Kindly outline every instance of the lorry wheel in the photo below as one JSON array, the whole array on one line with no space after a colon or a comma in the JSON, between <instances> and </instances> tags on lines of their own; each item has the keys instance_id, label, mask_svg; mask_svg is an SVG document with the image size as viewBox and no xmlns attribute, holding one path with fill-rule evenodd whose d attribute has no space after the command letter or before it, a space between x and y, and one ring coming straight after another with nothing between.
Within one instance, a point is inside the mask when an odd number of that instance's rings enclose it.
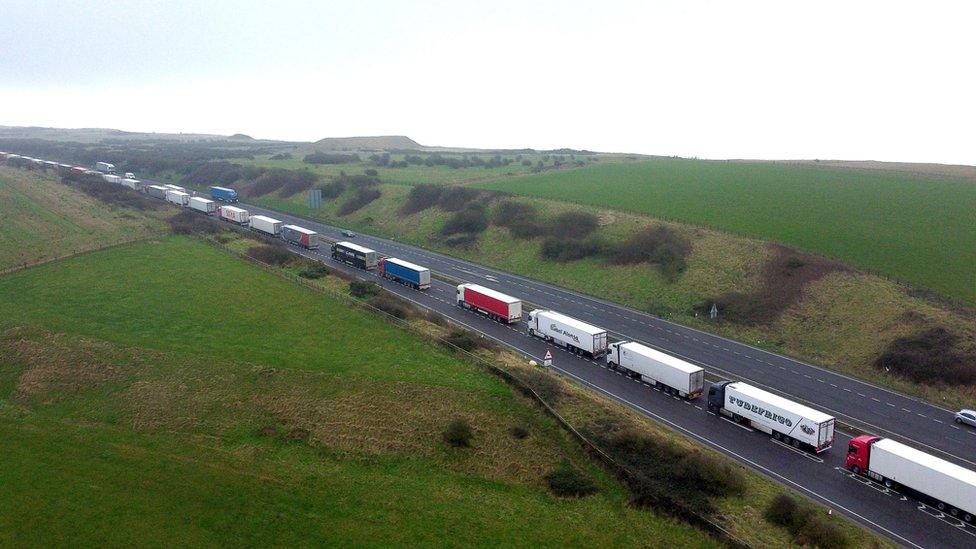
<instances>
[{"instance_id":1,"label":"lorry wheel","mask_svg":"<svg viewBox=\"0 0 976 549\"><path fill-rule=\"evenodd\" d=\"M858 474L858 476L861 472L861 470L859 466L855 465L856 466L852 466L850 470L855 474Z\"/></svg>"},{"instance_id":2,"label":"lorry wheel","mask_svg":"<svg viewBox=\"0 0 976 549\"><path fill-rule=\"evenodd\" d=\"M958 517L959 513L959 511L957 508L951 507L953 508L950 508L949 514L954 517Z\"/></svg>"},{"instance_id":3,"label":"lorry wheel","mask_svg":"<svg viewBox=\"0 0 976 549\"><path fill-rule=\"evenodd\" d=\"M789 436L785 435L782 436L782 440L785 444L789 444L791 443L791 439Z\"/></svg>"},{"instance_id":4,"label":"lorry wheel","mask_svg":"<svg viewBox=\"0 0 976 549\"><path fill-rule=\"evenodd\" d=\"M779 440L782 438L782 434L776 431L774 431L773 435L772 435L775 440Z\"/></svg>"},{"instance_id":5,"label":"lorry wheel","mask_svg":"<svg viewBox=\"0 0 976 549\"><path fill-rule=\"evenodd\" d=\"M883 483L886 488L892 489L896 486L895 485L894 481L891 480L886 478Z\"/></svg>"},{"instance_id":6,"label":"lorry wheel","mask_svg":"<svg viewBox=\"0 0 976 549\"><path fill-rule=\"evenodd\" d=\"M793 447L798 449L801 447L801 443L799 440L795 439L793 439L792 443Z\"/></svg>"},{"instance_id":7,"label":"lorry wheel","mask_svg":"<svg viewBox=\"0 0 976 549\"><path fill-rule=\"evenodd\" d=\"M966 513L963 516L963 520L968 523L972 522L973 518L972 514Z\"/></svg>"}]
</instances>

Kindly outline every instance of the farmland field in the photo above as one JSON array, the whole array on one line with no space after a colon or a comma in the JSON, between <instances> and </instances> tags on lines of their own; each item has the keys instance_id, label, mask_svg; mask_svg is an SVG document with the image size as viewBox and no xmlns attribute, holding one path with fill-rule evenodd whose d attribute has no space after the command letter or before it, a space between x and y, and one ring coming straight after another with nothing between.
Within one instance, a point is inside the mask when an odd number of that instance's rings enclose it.
<instances>
[{"instance_id":1,"label":"farmland field","mask_svg":"<svg viewBox=\"0 0 976 549\"><path fill-rule=\"evenodd\" d=\"M593 165L574 170L552 172L474 184L479 187L632 212L709 227L766 240L776 241L931 289L972 304L976 302L976 180L928 176L875 170L830 168L774 163L656 159L637 162Z\"/></svg>"},{"instance_id":2,"label":"farmland field","mask_svg":"<svg viewBox=\"0 0 976 549\"><path fill-rule=\"evenodd\" d=\"M504 545L642 545L649 540L668 545L712 547L716 542L692 527L627 507L624 489L591 463L554 423L530 407L503 382L383 320L293 284L193 239L173 237L114 248L17 272L0 278L0 434L7 443L0 457L0 545L234 545L375 544L474 545L489 539ZM598 484L600 493L581 499L560 499L549 494L542 478L561 463L571 463ZM440 439L443 428L454 417L465 417L475 430L471 449L452 449ZM517 424L530 434L521 440L508 432Z\"/></svg>"},{"instance_id":3,"label":"farmland field","mask_svg":"<svg viewBox=\"0 0 976 549\"><path fill-rule=\"evenodd\" d=\"M27 263L59 257L67 254L149 234L151 226L149 218L142 213L110 208L91 197L57 182L56 176L0 166L0 270Z\"/></svg>"}]
</instances>

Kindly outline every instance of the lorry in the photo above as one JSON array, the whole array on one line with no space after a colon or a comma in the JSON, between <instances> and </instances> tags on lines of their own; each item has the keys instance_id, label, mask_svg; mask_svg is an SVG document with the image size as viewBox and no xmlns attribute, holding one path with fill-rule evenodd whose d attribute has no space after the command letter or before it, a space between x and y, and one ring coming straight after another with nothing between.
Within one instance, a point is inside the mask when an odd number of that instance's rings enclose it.
<instances>
[{"instance_id":1,"label":"lorry","mask_svg":"<svg viewBox=\"0 0 976 549\"><path fill-rule=\"evenodd\" d=\"M211 186L210 189L211 197L216 200L233 203L238 201L238 195L236 190L228 188L216 186Z\"/></svg>"},{"instance_id":2,"label":"lorry","mask_svg":"<svg viewBox=\"0 0 976 549\"><path fill-rule=\"evenodd\" d=\"M593 358L601 357L607 352L608 344L607 330L581 321L554 311L537 309L532 311L527 315L528 329L529 334L559 345L576 354L584 354Z\"/></svg>"},{"instance_id":3,"label":"lorry","mask_svg":"<svg viewBox=\"0 0 976 549\"><path fill-rule=\"evenodd\" d=\"M742 382L720 381L711 385L708 391L707 406L710 412L727 416L738 422L746 422L755 429L765 433L786 444L820 453L831 448L834 436L835 418L824 413Z\"/></svg>"},{"instance_id":4,"label":"lorry","mask_svg":"<svg viewBox=\"0 0 976 549\"><path fill-rule=\"evenodd\" d=\"M119 184L123 180L119 176L111 174L105 174L101 176L103 180L109 183L115 184Z\"/></svg>"},{"instance_id":5,"label":"lorry","mask_svg":"<svg viewBox=\"0 0 976 549\"><path fill-rule=\"evenodd\" d=\"M319 246L319 235L314 231L295 225L283 225L281 228L281 237L287 242L296 244L308 249L317 249Z\"/></svg>"},{"instance_id":6,"label":"lorry","mask_svg":"<svg viewBox=\"0 0 976 549\"><path fill-rule=\"evenodd\" d=\"M389 257L391 258L380 258L377 263L377 271L380 276L412 287L421 290L429 289L431 277L429 269L400 259Z\"/></svg>"},{"instance_id":7,"label":"lorry","mask_svg":"<svg viewBox=\"0 0 976 549\"><path fill-rule=\"evenodd\" d=\"M134 174L131 172L125 172L123 177L126 179L136 179Z\"/></svg>"},{"instance_id":8,"label":"lorry","mask_svg":"<svg viewBox=\"0 0 976 549\"><path fill-rule=\"evenodd\" d=\"M220 206L218 209L218 216L222 219L240 224L246 224L249 219L249 214L248 210L231 206Z\"/></svg>"},{"instance_id":9,"label":"lorry","mask_svg":"<svg viewBox=\"0 0 976 549\"><path fill-rule=\"evenodd\" d=\"M186 188L173 184L163 184L162 186L170 190L180 191L182 192L186 192Z\"/></svg>"},{"instance_id":10,"label":"lorry","mask_svg":"<svg viewBox=\"0 0 976 549\"><path fill-rule=\"evenodd\" d=\"M188 206L189 202L190 194L180 191L168 190L165 195L167 201L180 206Z\"/></svg>"},{"instance_id":11,"label":"lorry","mask_svg":"<svg viewBox=\"0 0 976 549\"><path fill-rule=\"evenodd\" d=\"M156 185L150 185L146 187L146 192L151 196L155 198L164 199L166 198L166 193L170 190L162 186Z\"/></svg>"},{"instance_id":12,"label":"lorry","mask_svg":"<svg viewBox=\"0 0 976 549\"><path fill-rule=\"evenodd\" d=\"M189 206L190 208L204 213L210 215L216 212L216 203L212 200L201 197L191 197L189 200Z\"/></svg>"},{"instance_id":13,"label":"lorry","mask_svg":"<svg viewBox=\"0 0 976 549\"><path fill-rule=\"evenodd\" d=\"M619 370L637 376L644 381L667 393L689 399L695 399L703 393L704 377L704 369L681 359L633 341L612 342L608 348L606 359L608 367L615 371Z\"/></svg>"},{"instance_id":14,"label":"lorry","mask_svg":"<svg viewBox=\"0 0 976 549\"><path fill-rule=\"evenodd\" d=\"M457 305L463 308L480 312L499 322L512 323L520 321L522 317L522 302L518 299L479 285L468 283L457 285L456 296Z\"/></svg>"},{"instance_id":15,"label":"lorry","mask_svg":"<svg viewBox=\"0 0 976 549\"><path fill-rule=\"evenodd\" d=\"M280 236L282 229L282 222L276 219L261 215L255 215L250 217L250 226L251 228L275 237Z\"/></svg>"},{"instance_id":16,"label":"lorry","mask_svg":"<svg viewBox=\"0 0 976 549\"><path fill-rule=\"evenodd\" d=\"M120 183L124 186L134 190L140 190L142 186L141 181L135 179L127 178L123 178Z\"/></svg>"},{"instance_id":17,"label":"lorry","mask_svg":"<svg viewBox=\"0 0 976 549\"><path fill-rule=\"evenodd\" d=\"M115 174L115 168L114 164L103 162L96 162L94 166L95 171L107 174Z\"/></svg>"},{"instance_id":18,"label":"lorry","mask_svg":"<svg viewBox=\"0 0 976 549\"><path fill-rule=\"evenodd\" d=\"M366 270L370 270L376 268L377 264L377 255L374 250L347 241L337 242L332 245L332 259L346 263L355 267Z\"/></svg>"},{"instance_id":19,"label":"lorry","mask_svg":"<svg viewBox=\"0 0 976 549\"><path fill-rule=\"evenodd\" d=\"M891 439L868 435L861 435L850 439L845 464L847 468L856 474L862 474L883 484L890 489L906 488L920 499L953 516L971 523L976 513L976 472L908 446Z\"/></svg>"}]
</instances>

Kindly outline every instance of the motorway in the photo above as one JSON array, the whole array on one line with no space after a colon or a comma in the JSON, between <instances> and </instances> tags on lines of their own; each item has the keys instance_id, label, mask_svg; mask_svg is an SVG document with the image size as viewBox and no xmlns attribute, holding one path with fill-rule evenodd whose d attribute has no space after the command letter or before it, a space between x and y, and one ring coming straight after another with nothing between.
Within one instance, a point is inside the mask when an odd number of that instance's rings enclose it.
<instances>
[{"instance_id":1,"label":"motorway","mask_svg":"<svg viewBox=\"0 0 976 549\"><path fill-rule=\"evenodd\" d=\"M542 307L551 308L607 328L616 338L637 340L704 366L711 377L745 380L833 414L846 423L911 444L972 468L974 464L966 459L976 447L976 433L953 426L951 412L907 396L763 350L691 329L612 303L391 240L361 234L351 240L389 256L394 256L429 267L435 275L430 290L423 293L332 261L327 247L301 253L373 281L422 307L436 311L526 356L539 360L549 348L555 353L554 369L579 384L618 401L700 443L729 456L751 468L907 547L976 547L976 528L862 477L855 477L842 468L848 439L860 433L838 428L833 449L818 455L798 451L748 427L703 411L705 397L689 402L662 393L648 385L607 369L604 363L573 355L528 335L523 324L503 325L456 306L454 285L436 278L436 274L489 286ZM313 229L328 238L343 239L338 228L253 205L241 204L247 210Z\"/></svg>"}]
</instances>

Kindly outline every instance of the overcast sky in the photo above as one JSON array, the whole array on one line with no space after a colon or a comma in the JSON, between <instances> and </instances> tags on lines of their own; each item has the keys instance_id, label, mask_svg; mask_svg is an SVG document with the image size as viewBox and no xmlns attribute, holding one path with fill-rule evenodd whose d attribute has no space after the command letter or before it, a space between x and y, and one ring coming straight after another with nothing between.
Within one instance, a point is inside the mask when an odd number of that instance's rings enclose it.
<instances>
[{"instance_id":1,"label":"overcast sky","mask_svg":"<svg viewBox=\"0 0 976 549\"><path fill-rule=\"evenodd\" d=\"M565 147L711 158L831 158L976 163L976 1L831 1L491 2L271 1L150 2L3 0L0 16L0 125L119 128L129 131L243 133L260 138L314 140L329 136L405 134L426 145L548 148Z\"/></svg>"}]
</instances>

